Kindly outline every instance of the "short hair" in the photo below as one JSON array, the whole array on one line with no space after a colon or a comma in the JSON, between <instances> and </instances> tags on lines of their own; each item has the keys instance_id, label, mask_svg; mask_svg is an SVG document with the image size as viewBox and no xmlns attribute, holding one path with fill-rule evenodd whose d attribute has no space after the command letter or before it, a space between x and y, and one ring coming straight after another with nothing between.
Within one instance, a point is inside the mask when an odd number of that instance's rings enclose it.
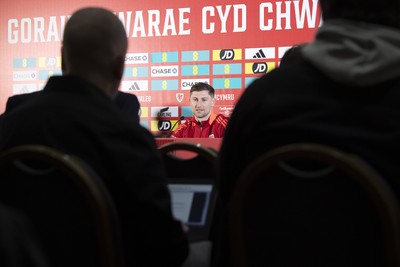
<instances>
[{"instance_id":1,"label":"short hair","mask_svg":"<svg viewBox=\"0 0 400 267\"><path fill-rule=\"evenodd\" d=\"M391 27L400 28L400 0L320 0L323 19L326 20L338 18L343 19L353 20L389 26Z\"/></svg>"},{"instance_id":2,"label":"short hair","mask_svg":"<svg viewBox=\"0 0 400 267\"><path fill-rule=\"evenodd\" d=\"M210 85L206 83L202 82L198 82L192 86L190 90L190 94L195 91L208 91L209 95L213 98L214 98L214 94L215 92L214 88Z\"/></svg>"},{"instance_id":3,"label":"short hair","mask_svg":"<svg viewBox=\"0 0 400 267\"><path fill-rule=\"evenodd\" d=\"M63 47L65 51L64 59L66 59L71 67L85 69L89 68L98 70L105 74L109 74L109 67L111 62L116 58L125 55L127 47L127 39L125 30L122 23L115 14L108 10L101 8L84 8L75 12L71 17L66 24L63 37Z\"/></svg>"}]
</instances>

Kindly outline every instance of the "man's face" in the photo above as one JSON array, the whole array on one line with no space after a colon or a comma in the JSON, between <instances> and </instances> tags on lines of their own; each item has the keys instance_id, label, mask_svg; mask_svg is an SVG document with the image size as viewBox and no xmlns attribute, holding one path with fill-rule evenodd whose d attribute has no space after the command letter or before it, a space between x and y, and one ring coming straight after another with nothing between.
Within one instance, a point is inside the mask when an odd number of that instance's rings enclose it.
<instances>
[{"instance_id":1,"label":"man's face","mask_svg":"<svg viewBox=\"0 0 400 267\"><path fill-rule=\"evenodd\" d=\"M212 109L214 105L214 99L210 96L208 91L206 90L202 90L204 91L195 91L191 93L190 98L190 102L192 107L192 111L195 117L199 120L206 120L210 116Z\"/></svg>"}]
</instances>

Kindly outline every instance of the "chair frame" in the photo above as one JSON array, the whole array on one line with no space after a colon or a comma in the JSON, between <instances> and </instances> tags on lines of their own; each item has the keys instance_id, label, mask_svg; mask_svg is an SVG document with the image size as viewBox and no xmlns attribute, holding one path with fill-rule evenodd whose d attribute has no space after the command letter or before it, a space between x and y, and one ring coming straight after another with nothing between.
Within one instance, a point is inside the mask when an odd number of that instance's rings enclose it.
<instances>
[{"instance_id":1,"label":"chair frame","mask_svg":"<svg viewBox=\"0 0 400 267\"><path fill-rule=\"evenodd\" d=\"M202 157L206 158L211 161L214 162L217 157L218 153L215 149L209 147L203 146L202 145L198 143L182 142L172 142L160 146L159 149L162 153L167 153L181 150L193 152L197 154Z\"/></svg>"},{"instance_id":2,"label":"chair frame","mask_svg":"<svg viewBox=\"0 0 400 267\"><path fill-rule=\"evenodd\" d=\"M114 205L111 198L108 194L108 191L101 181L94 180L91 174L92 169L86 169L85 163L74 157L52 148L40 145L22 145L7 150L0 154L0 169L9 164L15 164L16 161L33 160L37 160L41 162L48 163L58 169L72 179L72 182L80 188L88 202L88 205L92 211L92 216L99 219L94 226L96 230L97 246L97 250L99 253L100 261L104 267L121 267L125 265L122 259L122 247L119 224Z\"/></svg>"},{"instance_id":3,"label":"chair frame","mask_svg":"<svg viewBox=\"0 0 400 267\"><path fill-rule=\"evenodd\" d=\"M232 208L229 213L230 219L230 228L231 246L234 266L239 267L246 266L247 259L245 245L245 238L243 230L244 224L242 215L244 211L244 201L250 188L257 178L258 180L263 171L278 164L283 161L293 159L300 159L315 160L327 163L337 167L342 170L350 176L355 178L356 182L366 191L375 204L378 211L380 221L383 226L385 251L389 266L400 266L400 217L398 201L391 189L376 171L370 166L359 158L353 155L347 154L335 148L319 144L309 143L299 143L286 145L273 149L260 156L250 164L240 176L236 184L232 197Z\"/></svg>"}]
</instances>

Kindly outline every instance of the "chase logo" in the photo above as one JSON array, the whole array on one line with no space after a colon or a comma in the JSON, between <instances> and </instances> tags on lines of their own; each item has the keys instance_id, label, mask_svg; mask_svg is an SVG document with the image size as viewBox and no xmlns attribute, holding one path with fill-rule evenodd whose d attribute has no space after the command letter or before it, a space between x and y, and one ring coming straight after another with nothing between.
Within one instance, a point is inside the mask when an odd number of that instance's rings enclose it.
<instances>
[{"instance_id":1,"label":"chase logo","mask_svg":"<svg viewBox=\"0 0 400 267\"><path fill-rule=\"evenodd\" d=\"M174 77L179 75L178 66L177 66L173 65L175 66L157 66L151 67L151 77L167 77L174 76Z\"/></svg>"},{"instance_id":2,"label":"chase logo","mask_svg":"<svg viewBox=\"0 0 400 267\"><path fill-rule=\"evenodd\" d=\"M222 50L213 50L213 59L214 61L229 60L241 60L242 58L242 50L240 49L224 49Z\"/></svg>"},{"instance_id":3,"label":"chase logo","mask_svg":"<svg viewBox=\"0 0 400 267\"><path fill-rule=\"evenodd\" d=\"M181 82L181 89L184 90L190 90L192 86L200 82L206 83L209 84L210 82L210 80L208 79L182 79Z\"/></svg>"},{"instance_id":4,"label":"chase logo","mask_svg":"<svg viewBox=\"0 0 400 267\"><path fill-rule=\"evenodd\" d=\"M122 81L121 86L121 90L126 92L133 91L148 91L148 81L146 80L136 80L134 81Z\"/></svg>"},{"instance_id":5,"label":"chase logo","mask_svg":"<svg viewBox=\"0 0 400 267\"><path fill-rule=\"evenodd\" d=\"M36 71L16 71L14 72L13 73L13 81L32 81L37 79L37 76Z\"/></svg>"},{"instance_id":6,"label":"chase logo","mask_svg":"<svg viewBox=\"0 0 400 267\"><path fill-rule=\"evenodd\" d=\"M146 64L149 62L148 57L148 53L127 53L125 57L125 64L129 65L132 64Z\"/></svg>"}]
</instances>

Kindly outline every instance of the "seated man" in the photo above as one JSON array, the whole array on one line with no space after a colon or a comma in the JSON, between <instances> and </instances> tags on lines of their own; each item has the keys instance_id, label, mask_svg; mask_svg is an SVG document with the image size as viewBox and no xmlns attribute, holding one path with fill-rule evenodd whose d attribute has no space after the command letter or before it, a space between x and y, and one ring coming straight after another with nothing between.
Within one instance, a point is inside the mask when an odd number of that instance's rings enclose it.
<instances>
[{"instance_id":1,"label":"seated man","mask_svg":"<svg viewBox=\"0 0 400 267\"><path fill-rule=\"evenodd\" d=\"M173 218L170 195L166 182L166 172L154 139L150 132L121 113L114 101L123 75L125 55L128 47L127 36L123 24L113 12L100 8L84 8L74 13L65 25L61 52L62 56L62 76L54 76L49 79L43 91L22 105L0 116L0 151L13 147L26 144L39 144L49 146L69 154L75 155L90 165L102 179L114 201L120 219L126 266L181 266L188 254L188 242L181 223Z\"/></svg>"},{"instance_id":2,"label":"seated man","mask_svg":"<svg viewBox=\"0 0 400 267\"><path fill-rule=\"evenodd\" d=\"M206 83L199 82L192 86L190 93L190 102L194 116L183 123L173 133L171 137L178 138L221 138L223 137L228 120L223 114L216 114L211 111L215 101L214 96L214 88Z\"/></svg>"}]
</instances>

